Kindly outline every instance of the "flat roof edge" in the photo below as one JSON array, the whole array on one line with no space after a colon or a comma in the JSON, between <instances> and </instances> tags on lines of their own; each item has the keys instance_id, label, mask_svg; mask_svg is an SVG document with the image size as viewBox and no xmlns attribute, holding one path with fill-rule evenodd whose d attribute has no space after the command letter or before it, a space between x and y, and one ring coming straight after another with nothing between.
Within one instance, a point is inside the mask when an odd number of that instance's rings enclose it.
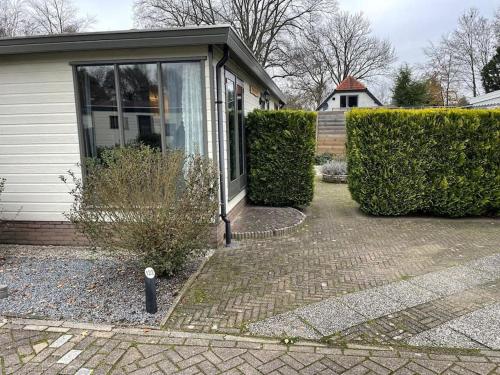
<instances>
[{"instance_id":1,"label":"flat roof edge","mask_svg":"<svg viewBox=\"0 0 500 375\"><path fill-rule=\"evenodd\" d=\"M229 32L229 26L215 27L184 28L160 30L144 30L122 31L56 35L15 38L0 38L0 55L7 55L32 53L82 51L97 49L109 49L171 46L194 45L225 43Z\"/></svg>"},{"instance_id":2,"label":"flat roof edge","mask_svg":"<svg viewBox=\"0 0 500 375\"><path fill-rule=\"evenodd\" d=\"M234 30L230 27L227 43L230 49L236 53L236 54L242 61L262 83L269 87L272 93L276 96L283 102L285 102L285 97L283 93L279 88L260 63L256 59L254 55L242 40L238 36Z\"/></svg>"}]
</instances>

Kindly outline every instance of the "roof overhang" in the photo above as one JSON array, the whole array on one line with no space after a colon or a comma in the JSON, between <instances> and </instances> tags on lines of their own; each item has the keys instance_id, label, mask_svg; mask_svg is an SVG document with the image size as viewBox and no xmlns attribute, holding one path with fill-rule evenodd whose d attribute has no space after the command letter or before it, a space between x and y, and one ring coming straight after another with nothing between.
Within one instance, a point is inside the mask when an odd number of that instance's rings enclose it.
<instances>
[{"instance_id":1,"label":"roof overhang","mask_svg":"<svg viewBox=\"0 0 500 375\"><path fill-rule=\"evenodd\" d=\"M254 74L257 79L282 101L286 101L284 95L258 61L250 50L229 25L217 25L215 26L205 26L150 30L136 30L64 34L45 36L17 37L13 38L0 38L0 56L42 53L54 53L84 51L164 47L206 45L222 45L227 44L235 58Z\"/></svg>"}]
</instances>

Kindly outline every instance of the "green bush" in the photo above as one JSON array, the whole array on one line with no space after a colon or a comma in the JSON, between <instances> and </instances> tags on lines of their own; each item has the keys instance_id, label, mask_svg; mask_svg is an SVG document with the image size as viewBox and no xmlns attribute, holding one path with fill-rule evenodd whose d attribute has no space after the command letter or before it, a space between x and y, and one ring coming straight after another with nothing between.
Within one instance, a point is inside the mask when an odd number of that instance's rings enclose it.
<instances>
[{"instance_id":1,"label":"green bush","mask_svg":"<svg viewBox=\"0 0 500 375\"><path fill-rule=\"evenodd\" d=\"M314 177L315 130L316 113L303 111L289 110L269 111L255 110L247 116L247 133L249 172L248 179L249 200L255 204L278 206L300 206L309 204L313 199Z\"/></svg>"},{"instance_id":2,"label":"green bush","mask_svg":"<svg viewBox=\"0 0 500 375\"><path fill-rule=\"evenodd\" d=\"M112 250L120 249L132 252L142 260L144 265L153 267L158 275L170 276L179 270L191 255L201 253L208 246L212 223L218 208L218 195L217 174L212 161L200 156L185 157L183 151L170 151L164 154L147 146L136 146L103 150L100 159L89 160L84 183L70 172L75 186L71 193L74 199L74 204L67 217L86 235L94 246Z\"/></svg>"},{"instance_id":3,"label":"green bush","mask_svg":"<svg viewBox=\"0 0 500 375\"><path fill-rule=\"evenodd\" d=\"M498 215L500 207L500 110L434 109L415 110L359 109L348 112L347 118L347 136L348 178L349 190L364 212L377 215L403 215L411 213L423 213L454 217L491 214Z\"/></svg>"}]
</instances>

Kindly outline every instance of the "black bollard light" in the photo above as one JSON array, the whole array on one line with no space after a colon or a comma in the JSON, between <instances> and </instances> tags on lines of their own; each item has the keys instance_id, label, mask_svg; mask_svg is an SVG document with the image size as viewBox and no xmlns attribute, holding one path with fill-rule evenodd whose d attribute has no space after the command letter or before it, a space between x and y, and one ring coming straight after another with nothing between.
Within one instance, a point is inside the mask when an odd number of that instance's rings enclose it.
<instances>
[{"instance_id":1,"label":"black bollard light","mask_svg":"<svg viewBox=\"0 0 500 375\"><path fill-rule=\"evenodd\" d=\"M146 311L151 314L155 314L157 311L156 287L155 282L155 272L152 267L145 268L145 283L146 305Z\"/></svg>"}]
</instances>

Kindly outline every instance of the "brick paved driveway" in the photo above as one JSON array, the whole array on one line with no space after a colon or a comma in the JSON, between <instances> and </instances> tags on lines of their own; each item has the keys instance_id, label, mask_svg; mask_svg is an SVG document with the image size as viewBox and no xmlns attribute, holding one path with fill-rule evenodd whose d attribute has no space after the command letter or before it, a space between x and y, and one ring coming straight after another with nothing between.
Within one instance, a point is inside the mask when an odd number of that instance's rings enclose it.
<instances>
[{"instance_id":1,"label":"brick paved driveway","mask_svg":"<svg viewBox=\"0 0 500 375\"><path fill-rule=\"evenodd\" d=\"M353 346L342 348L310 343L301 343L287 347L276 341L241 337L232 337L221 335L161 331L94 326L63 322L35 321L13 319L0 324L0 374L75 374L80 375L117 374L271 374L275 375L286 374L396 374L403 375L410 374L487 375L500 374L500 351L457 351L445 353L434 350L423 352L385 347L359 347Z\"/></svg>"},{"instance_id":2,"label":"brick paved driveway","mask_svg":"<svg viewBox=\"0 0 500 375\"><path fill-rule=\"evenodd\" d=\"M410 277L437 271L500 252L500 221L493 219L452 219L420 217L390 218L367 217L358 211L356 203L351 200L345 185L326 184L318 182L314 201L309 209L306 224L298 233L282 238L241 242L239 248L217 251L176 308L167 323L168 328L192 331L238 333L245 332L248 323L257 321L325 299L406 279ZM390 343L405 333L416 334L453 319L500 298L496 283L491 283L465 292L415 307L411 309L375 320L349 330L345 335L348 339Z\"/></svg>"}]
</instances>

